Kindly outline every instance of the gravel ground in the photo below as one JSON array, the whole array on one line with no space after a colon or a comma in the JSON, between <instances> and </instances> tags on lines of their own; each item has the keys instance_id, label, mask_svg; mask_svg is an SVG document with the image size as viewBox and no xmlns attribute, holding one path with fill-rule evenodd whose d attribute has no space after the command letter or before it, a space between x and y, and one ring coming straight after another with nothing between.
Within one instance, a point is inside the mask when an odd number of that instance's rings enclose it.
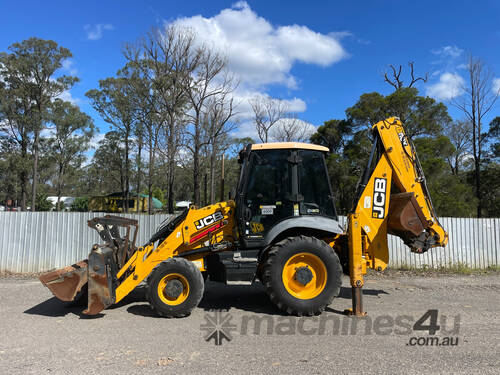
<instances>
[{"instance_id":1,"label":"gravel ground","mask_svg":"<svg viewBox=\"0 0 500 375\"><path fill-rule=\"evenodd\" d=\"M500 374L500 276L495 274L461 276L369 275L366 282L364 303L369 317L355 320L340 313L350 306L350 287L342 288L341 294L320 317L302 319L284 316L272 306L260 284L249 287L207 283L203 300L190 317L179 319L165 319L154 316L144 298L144 288L140 287L119 304L107 310L100 317L90 318L82 315L80 307L70 306L52 297L49 291L35 279L9 278L0 279L0 374L40 374L177 373L219 373L223 374L246 373L458 373ZM428 331L413 331L412 325L429 309L436 309L441 329L431 336ZM204 340L214 329L214 319L231 340L221 339L221 345L215 345L217 339ZM426 345L430 337L437 337L441 345ZM457 345L443 347L448 337ZM344 285L349 286L348 278L344 278ZM430 324L428 318L422 325Z\"/></svg>"}]
</instances>

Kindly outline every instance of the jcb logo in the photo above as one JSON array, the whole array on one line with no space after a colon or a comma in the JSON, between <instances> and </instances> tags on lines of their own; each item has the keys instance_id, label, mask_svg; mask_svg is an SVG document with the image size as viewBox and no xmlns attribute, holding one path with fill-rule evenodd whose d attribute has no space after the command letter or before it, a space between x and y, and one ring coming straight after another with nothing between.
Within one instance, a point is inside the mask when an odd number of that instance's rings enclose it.
<instances>
[{"instance_id":1,"label":"jcb logo","mask_svg":"<svg viewBox=\"0 0 500 375\"><path fill-rule=\"evenodd\" d=\"M385 217L385 212L386 194L387 180L384 178L375 178L374 183L373 204L372 213L372 217L382 219Z\"/></svg>"},{"instance_id":2,"label":"jcb logo","mask_svg":"<svg viewBox=\"0 0 500 375\"><path fill-rule=\"evenodd\" d=\"M203 218L199 220L194 223L196 228L197 229L201 229L214 223L223 219L223 215L221 211L216 211L216 212Z\"/></svg>"}]
</instances>

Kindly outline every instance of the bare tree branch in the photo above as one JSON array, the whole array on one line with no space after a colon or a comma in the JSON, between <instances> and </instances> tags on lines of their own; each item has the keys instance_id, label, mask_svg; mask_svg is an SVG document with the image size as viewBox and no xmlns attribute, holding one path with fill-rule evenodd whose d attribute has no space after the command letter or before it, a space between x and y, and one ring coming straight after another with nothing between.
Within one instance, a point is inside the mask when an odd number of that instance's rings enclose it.
<instances>
[{"instance_id":1,"label":"bare tree branch","mask_svg":"<svg viewBox=\"0 0 500 375\"><path fill-rule=\"evenodd\" d=\"M393 64L389 65L391 72L392 76L390 79L387 72L384 73L384 81L389 84L397 90L398 90L404 87L404 82L401 78L402 71L402 67L400 64L397 69ZM410 61L408 64L410 68L410 73L411 81L407 87L410 88L414 86L418 81L427 82L428 78L428 73L425 74L425 77L415 77L414 68L414 62Z\"/></svg>"}]
</instances>

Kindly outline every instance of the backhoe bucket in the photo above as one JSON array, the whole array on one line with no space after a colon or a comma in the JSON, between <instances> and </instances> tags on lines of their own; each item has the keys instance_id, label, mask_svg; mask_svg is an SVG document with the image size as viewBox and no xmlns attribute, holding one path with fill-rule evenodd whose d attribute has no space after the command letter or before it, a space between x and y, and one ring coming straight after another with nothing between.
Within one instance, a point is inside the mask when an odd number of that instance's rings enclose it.
<instances>
[{"instance_id":1,"label":"backhoe bucket","mask_svg":"<svg viewBox=\"0 0 500 375\"><path fill-rule=\"evenodd\" d=\"M434 223L427 221L415 197L413 192L411 193L401 193L391 195L388 223L388 233L396 235L402 239L407 246L409 246L412 252L423 253L436 244L436 238L433 232L429 230L430 226Z\"/></svg>"},{"instance_id":2,"label":"backhoe bucket","mask_svg":"<svg viewBox=\"0 0 500 375\"><path fill-rule=\"evenodd\" d=\"M388 229L397 232L409 232L416 236L420 235L429 225L415 197L413 192L407 193L392 194L391 196L388 223Z\"/></svg>"},{"instance_id":3,"label":"backhoe bucket","mask_svg":"<svg viewBox=\"0 0 500 375\"><path fill-rule=\"evenodd\" d=\"M73 301L77 295L77 294L87 282L87 278L88 260L84 260L72 265L56 270L45 273L39 276L39 280L59 299L63 301Z\"/></svg>"}]
</instances>

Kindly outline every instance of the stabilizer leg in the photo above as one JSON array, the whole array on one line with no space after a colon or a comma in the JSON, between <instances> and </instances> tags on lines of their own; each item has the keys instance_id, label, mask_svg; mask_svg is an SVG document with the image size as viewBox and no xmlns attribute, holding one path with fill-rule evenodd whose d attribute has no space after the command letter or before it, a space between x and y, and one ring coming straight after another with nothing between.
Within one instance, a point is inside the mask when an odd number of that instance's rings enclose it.
<instances>
[{"instance_id":1,"label":"stabilizer leg","mask_svg":"<svg viewBox=\"0 0 500 375\"><path fill-rule=\"evenodd\" d=\"M365 316L366 312L363 311L362 298L362 288L364 284L363 276L364 262L362 255L362 241L361 230L357 214L350 214L348 217L349 233L348 242L350 281L352 288L352 309L346 310L347 315L361 316Z\"/></svg>"},{"instance_id":2,"label":"stabilizer leg","mask_svg":"<svg viewBox=\"0 0 500 375\"><path fill-rule=\"evenodd\" d=\"M366 316L366 311L365 313L363 309L362 296L363 296L362 291L362 287L353 287L351 288L352 292L352 310L349 310L349 315L358 316L358 317L362 316Z\"/></svg>"}]
</instances>

